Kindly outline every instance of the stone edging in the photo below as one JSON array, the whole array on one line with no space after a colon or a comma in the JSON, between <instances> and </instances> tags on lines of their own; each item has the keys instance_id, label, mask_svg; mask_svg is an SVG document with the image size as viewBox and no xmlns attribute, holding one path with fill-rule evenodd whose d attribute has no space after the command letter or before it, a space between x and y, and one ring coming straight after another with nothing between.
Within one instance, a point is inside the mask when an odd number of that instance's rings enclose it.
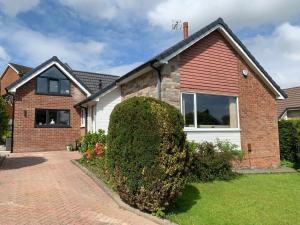
<instances>
[{"instance_id":1,"label":"stone edging","mask_svg":"<svg viewBox=\"0 0 300 225\"><path fill-rule=\"evenodd\" d=\"M165 219L161 219L159 218L143 212L139 210L128 205L122 201L118 194L113 191L101 180L94 174L75 160L71 160L72 163L80 169L94 181L99 187L115 201L120 208L127 210L136 214L152 221L158 224L165 225L177 225L177 224Z\"/></svg>"}]
</instances>

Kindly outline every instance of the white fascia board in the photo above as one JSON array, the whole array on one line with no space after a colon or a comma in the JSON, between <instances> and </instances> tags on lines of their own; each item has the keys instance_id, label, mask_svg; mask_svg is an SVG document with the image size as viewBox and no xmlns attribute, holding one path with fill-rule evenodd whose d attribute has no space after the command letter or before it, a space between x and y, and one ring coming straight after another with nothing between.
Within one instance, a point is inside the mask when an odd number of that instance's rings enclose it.
<instances>
[{"instance_id":1,"label":"white fascia board","mask_svg":"<svg viewBox=\"0 0 300 225\"><path fill-rule=\"evenodd\" d=\"M285 98L269 80L246 53L242 48L232 37L224 28L223 26L219 25L217 25L200 36L191 42L170 55L159 61L162 62L160 63L167 64L169 60L173 58L188 48L214 31L218 29L223 35L230 43L235 49L246 61L259 75L267 85L275 94L277 99L285 99Z\"/></svg>"},{"instance_id":2,"label":"white fascia board","mask_svg":"<svg viewBox=\"0 0 300 225\"><path fill-rule=\"evenodd\" d=\"M115 86L111 88L105 92L97 96L93 99L90 100L86 103L85 103L81 105L85 107L89 105L90 105L91 101L92 103L97 102L99 102L101 98L113 91L118 88L120 87L117 85L115 85Z\"/></svg>"},{"instance_id":3,"label":"white fascia board","mask_svg":"<svg viewBox=\"0 0 300 225\"><path fill-rule=\"evenodd\" d=\"M81 89L88 95L86 96L90 96L91 94L88 90L79 83L70 73L61 66L58 62L54 61L55 62L52 62L43 67L32 74L28 78L24 80L20 83L9 89L8 91L12 93L15 93L17 89L32 79L48 69L49 68L54 65L58 67L67 77L71 80Z\"/></svg>"},{"instance_id":4,"label":"white fascia board","mask_svg":"<svg viewBox=\"0 0 300 225\"><path fill-rule=\"evenodd\" d=\"M14 66L9 63L7 67L9 67L14 70L18 75L19 73L19 72Z\"/></svg>"}]
</instances>

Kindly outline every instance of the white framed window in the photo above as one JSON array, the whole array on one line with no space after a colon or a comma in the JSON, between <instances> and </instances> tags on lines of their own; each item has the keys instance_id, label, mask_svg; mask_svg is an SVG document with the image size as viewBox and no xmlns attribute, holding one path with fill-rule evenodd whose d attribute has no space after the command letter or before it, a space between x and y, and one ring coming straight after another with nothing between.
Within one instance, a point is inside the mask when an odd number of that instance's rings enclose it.
<instances>
[{"instance_id":1,"label":"white framed window","mask_svg":"<svg viewBox=\"0 0 300 225\"><path fill-rule=\"evenodd\" d=\"M86 116L86 112L84 108L81 108L81 113L80 120L81 118L80 122L81 120L80 125L81 127L85 127Z\"/></svg>"},{"instance_id":2,"label":"white framed window","mask_svg":"<svg viewBox=\"0 0 300 225\"><path fill-rule=\"evenodd\" d=\"M229 96L208 94L198 93L181 93L181 111L184 118L185 128L196 129L232 129L238 129L239 127L238 102L238 98L235 96Z\"/></svg>"}]
</instances>

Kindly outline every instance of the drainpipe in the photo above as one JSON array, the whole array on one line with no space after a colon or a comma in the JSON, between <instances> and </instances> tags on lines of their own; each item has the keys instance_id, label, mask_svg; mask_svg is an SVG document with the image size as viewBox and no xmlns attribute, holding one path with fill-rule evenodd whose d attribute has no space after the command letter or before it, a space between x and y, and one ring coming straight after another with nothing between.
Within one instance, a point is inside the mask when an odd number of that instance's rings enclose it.
<instances>
[{"instance_id":1,"label":"drainpipe","mask_svg":"<svg viewBox=\"0 0 300 225\"><path fill-rule=\"evenodd\" d=\"M12 124L11 139L11 153L13 153L14 136L14 127L15 113L15 99L14 95L12 95L13 101L13 111L12 120Z\"/></svg>"},{"instance_id":2,"label":"drainpipe","mask_svg":"<svg viewBox=\"0 0 300 225\"><path fill-rule=\"evenodd\" d=\"M153 65L154 64L149 65L156 71L157 85L157 99L160 100L161 100L161 70Z\"/></svg>"}]
</instances>

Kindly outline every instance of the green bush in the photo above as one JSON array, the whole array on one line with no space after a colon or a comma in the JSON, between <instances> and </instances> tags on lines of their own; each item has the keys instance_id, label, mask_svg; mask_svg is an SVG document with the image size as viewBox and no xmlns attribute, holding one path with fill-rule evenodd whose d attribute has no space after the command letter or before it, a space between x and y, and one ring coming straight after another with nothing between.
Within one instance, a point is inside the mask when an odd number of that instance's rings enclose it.
<instances>
[{"instance_id":1,"label":"green bush","mask_svg":"<svg viewBox=\"0 0 300 225\"><path fill-rule=\"evenodd\" d=\"M208 142L199 143L191 142L187 142L187 147L190 153L189 176L189 181L196 182L202 181L203 182L212 181L217 179L222 180L227 180L231 179L236 176L236 173L232 171L232 160L241 160L243 155L241 150L238 149L238 146L231 143L227 141L223 141L217 140L216 144Z\"/></svg>"},{"instance_id":2,"label":"green bush","mask_svg":"<svg viewBox=\"0 0 300 225\"><path fill-rule=\"evenodd\" d=\"M6 104L3 98L1 96L0 99L0 142L1 142L3 137L6 133L8 130L8 123L9 119L8 114L6 110Z\"/></svg>"},{"instance_id":3,"label":"green bush","mask_svg":"<svg viewBox=\"0 0 300 225\"><path fill-rule=\"evenodd\" d=\"M105 146L106 146L106 138L105 131L100 129L95 133L89 132L82 138L79 149L83 153L87 152L89 150L93 150L96 144L99 143Z\"/></svg>"},{"instance_id":4,"label":"green bush","mask_svg":"<svg viewBox=\"0 0 300 225\"><path fill-rule=\"evenodd\" d=\"M292 119L294 120L283 120L279 121L278 125L279 129L279 134L280 152L280 156L281 160L284 160L289 161L296 164L300 162L300 120L296 120Z\"/></svg>"},{"instance_id":5,"label":"green bush","mask_svg":"<svg viewBox=\"0 0 300 225\"><path fill-rule=\"evenodd\" d=\"M179 193L183 190L186 180L185 176L187 161L187 152L184 147L185 139L185 135L183 129L184 124L181 113L174 107L166 103L151 98L141 97L133 97L122 102L115 107L110 117L110 121L108 135L108 147L106 157L108 169L112 180L121 198L127 203L144 211L155 213L163 211L167 207L176 200Z\"/></svg>"}]
</instances>

